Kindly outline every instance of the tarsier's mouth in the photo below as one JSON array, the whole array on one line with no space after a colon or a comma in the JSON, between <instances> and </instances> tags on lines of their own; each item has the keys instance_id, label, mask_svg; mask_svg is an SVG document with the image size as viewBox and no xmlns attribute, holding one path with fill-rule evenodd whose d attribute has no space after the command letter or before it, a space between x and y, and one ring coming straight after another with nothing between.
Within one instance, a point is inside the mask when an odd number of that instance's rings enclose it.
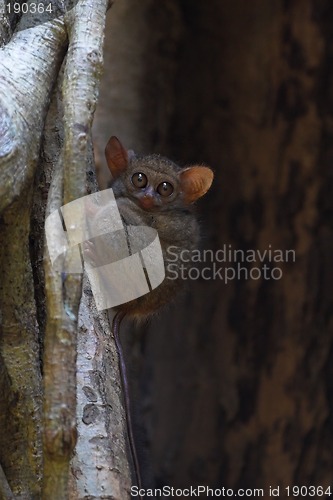
<instances>
[{"instance_id":1,"label":"tarsier's mouth","mask_svg":"<svg viewBox=\"0 0 333 500\"><path fill-rule=\"evenodd\" d=\"M151 197L143 197L138 200L141 207L146 210L150 210L156 207L154 199Z\"/></svg>"}]
</instances>

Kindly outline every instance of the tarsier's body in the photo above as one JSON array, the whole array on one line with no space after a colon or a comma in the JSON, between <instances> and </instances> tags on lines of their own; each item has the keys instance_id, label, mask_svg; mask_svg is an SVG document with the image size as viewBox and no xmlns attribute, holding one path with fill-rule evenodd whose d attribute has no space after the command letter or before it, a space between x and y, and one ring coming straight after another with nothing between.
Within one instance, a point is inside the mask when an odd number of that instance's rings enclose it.
<instances>
[{"instance_id":1,"label":"tarsier's body","mask_svg":"<svg viewBox=\"0 0 333 500\"><path fill-rule=\"evenodd\" d=\"M119 356L121 376L124 390L126 414L130 445L139 487L141 487L141 482L131 423L129 395L125 364L119 337L120 322L125 315L138 319L149 317L174 298L182 284L181 279L171 279L168 263L168 247L173 246L173 270L184 263L181 259L174 261L175 246L180 257L182 250L191 250L197 247L199 239L199 227L191 206L195 201L207 192L211 185L213 178L213 173L208 167L198 166L182 168L169 160L158 155L153 155L137 157L131 152L126 151L117 138L111 137L106 147L106 159L112 175L112 187L124 226L148 226L154 228L158 234L163 254L165 269L165 279L160 285L149 293L115 308L117 313L114 319L112 329L114 334ZM107 228L109 213L107 207L95 213L95 224L103 227L103 233L108 233Z\"/></svg>"},{"instance_id":2,"label":"tarsier's body","mask_svg":"<svg viewBox=\"0 0 333 500\"><path fill-rule=\"evenodd\" d=\"M109 168L113 177L112 187L124 225L147 226L154 228L158 234L163 254L166 275L162 284L147 294L139 298L121 305L117 309L137 318L146 317L152 314L162 306L171 301L182 284L180 279L170 279L168 246L176 247L179 254L185 249L190 250L197 247L199 239L199 229L197 221L193 213L192 204L209 189L213 179L213 173L209 168L201 166L182 168L169 160L158 155L152 155L137 157L132 153L126 151L115 137L111 137L106 149L106 156ZM184 262L172 260L173 269Z\"/></svg>"}]
</instances>

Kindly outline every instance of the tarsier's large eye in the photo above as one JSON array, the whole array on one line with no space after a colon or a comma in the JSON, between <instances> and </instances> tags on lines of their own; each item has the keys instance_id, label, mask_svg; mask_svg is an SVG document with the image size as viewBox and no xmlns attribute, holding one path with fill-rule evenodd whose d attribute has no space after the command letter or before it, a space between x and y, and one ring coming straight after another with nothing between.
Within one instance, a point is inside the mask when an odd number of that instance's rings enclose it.
<instances>
[{"instance_id":1,"label":"tarsier's large eye","mask_svg":"<svg viewBox=\"0 0 333 500\"><path fill-rule=\"evenodd\" d=\"M160 183L157 188L157 192L162 196L167 197L171 195L173 193L174 189L171 183L165 181L165 182Z\"/></svg>"},{"instance_id":2,"label":"tarsier's large eye","mask_svg":"<svg viewBox=\"0 0 333 500\"><path fill-rule=\"evenodd\" d=\"M146 175L140 172L136 172L138 173L133 174L132 179L131 179L134 186L139 188L143 188L146 187L147 183L147 179Z\"/></svg>"}]
</instances>

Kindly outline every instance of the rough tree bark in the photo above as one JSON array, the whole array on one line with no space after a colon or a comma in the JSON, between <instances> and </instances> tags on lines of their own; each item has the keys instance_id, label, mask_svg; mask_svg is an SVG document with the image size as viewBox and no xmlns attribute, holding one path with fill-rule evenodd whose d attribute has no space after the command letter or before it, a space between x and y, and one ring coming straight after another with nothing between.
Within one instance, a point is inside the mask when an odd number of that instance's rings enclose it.
<instances>
[{"instance_id":1,"label":"rough tree bark","mask_svg":"<svg viewBox=\"0 0 333 500\"><path fill-rule=\"evenodd\" d=\"M297 262L282 264L282 280L236 280L227 285L219 280L193 282L188 296L151 324L143 362L137 345L130 357L143 367L137 387L139 413L146 423L146 435L153 470L150 484L184 487L191 485L267 488L271 485L329 485L333 482L332 427L332 245L332 71L331 67L333 11L330 0L282 0L226 1L172 0L165 2L124 0L115 5L112 47L117 46L118 66L110 59L110 74L101 108L105 110L100 148L114 132L130 147L143 151L158 151L185 162L204 161L216 169L215 189L203 205L205 246L217 249L229 244L240 249L294 248ZM56 430L48 417L46 474L56 473L59 482L46 481L45 488L61 490L46 498L62 498L73 441L73 363L67 363L71 377L68 381L59 357L50 353L53 339L57 345L69 341L65 359L73 360L78 282L67 281L64 296L57 277L55 299L59 314L46 320L41 272L43 257L44 186L51 185L47 210L62 205L61 172L65 155L75 171L68 170L68 188L73 181L80 197L87 161L81 161L81 176L76 177L76 159L66 147L73 131L73 153L89 157L89 127L94 104L71 131L64 122L60 91L64 76L59 75L46 123L42 159L32 185L49 98L61 65L66 76L66 42L75 39L81 16L72 16L11 34L19 19L5 17L1 26L0 117L1 294L0 451L2 495L9 498L8 486L21 498L40 498L42 477L42 374L39 361L44 330L53 335L46 343L48 413L55 403ZM72 465L71 498L91 496L126 498L129 483L115 354L104 319L94 311L88 289L84 286L78 354L78 440ZM85 88L90 95L81 102L71 101L84 113L94 91ZM60 392L53 394L51 373L55 373ZM82 61L94 65L93 51ZM83 137L83 149L74 141ZM63 414L58 404L67 403ZM74 59L76 44L71 47Z\"/></svg>"},{"instance_id":2,"label":"rough tree bark","mask_svg":"<svg viewBox=\"0 0 333 500\"><path fill-rule=\"evenodd\" d=\"M75 499L88 497L124 499L129 497L130 475L126 452L125 431L116 354L107 320L96 312L88 285L85 281L81 301L82 275L66 274L66 267L52 269L44 239L45 217L65 204L95 190L91 130L101 72L104 25L108 1L95 2L88 0L75 1L64 11L63 3L55 0L44 4L52 6L52 13L35 15L29 13L17 16L3 14L0 33L1 48L0 59L0 316L1 367L0 374L0 434L1 496L9 499L12 491L15 498Z\"/></svg>"},{"instance_id":3,"label":"rough tree bark","mask_svg":"<svg viewBox=\"0 0 333 500\"><path fill-rule=\"evenodd\" d=\"M124 1L110 21L112 31L106 45L107 53L121 27L126 46L122 45L121 75L131 88L125 92L139 97L127 107L121 84L117 85L117 66L109 65L104 88L113 83L111 101L101 96L100 115L106 105L102 132L96 127L96 133L117 133L117 124L126 121L133 127L129 138L124 130L126 145L140 150L160 152L185 162L202 161L214 166L216 173L215 188L203 204L204 247L218 249L230 243L234 249L294 249L297 261L282 264L283 278L279 280L236 280L226 285L221 280L192 282L189 296L152 323L145 345L145 353L137 397L141 417L145 419L154 478L151 484L182 487L198 484L217 486L266 488L270 485L331 485L333 480L332 427L332 356L333 336L331 283L333 238L332 229L332 30L333 10L331 1L222 1L176 0L161 4L146 0L140 3L143 10L132 15L129 1ZM142 44L148 48L144 73L140 64ZM142 19L147 19L154 30L147 30ZM136 348L132 363L141 350ZM140 49L134 50L140 38Z\"/></svg>"}]
</instances>

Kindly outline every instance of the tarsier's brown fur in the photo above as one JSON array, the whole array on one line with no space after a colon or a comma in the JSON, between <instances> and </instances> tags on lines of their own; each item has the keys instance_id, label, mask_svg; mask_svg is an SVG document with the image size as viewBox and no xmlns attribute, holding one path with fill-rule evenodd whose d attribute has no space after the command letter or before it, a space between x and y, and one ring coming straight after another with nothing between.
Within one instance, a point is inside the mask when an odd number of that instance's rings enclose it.
<instances>
[{"instance_id":1,"label":"tarsier's brown fur","mask_svg":"<svg viewBox=\"0 0 333 500\"><path fill-rule=\"evenodd\" d=\"M169 270L170 256L167 251L169 246L177 247L177 253L181 253L183 249L191 250L197 247L199 240L199 227L193 211L193 203L208 191L214 178L212 170L204 166L195 166L182 168L166 158L159 155L136 156L131 152L126 151L117 138L111 137L106 148L106 159L113 178L111 186L113 190L121 216L125 225L144 226L152 227L157 231L162 249L165 267L165 278L162 284L147 294L115 308L135 317L146 317L152 314L165 304L171 301L182 285L181 278L171 279ZM135 186L133 179L134 174L143 174L148 183L142 187ZM158 191L159 186L172 187L172 192L167 196L162 196ZM179 259L175 261L172 255L172 270L177 272L177 267L186 264Z\"/></svg>"}]
</instances>

